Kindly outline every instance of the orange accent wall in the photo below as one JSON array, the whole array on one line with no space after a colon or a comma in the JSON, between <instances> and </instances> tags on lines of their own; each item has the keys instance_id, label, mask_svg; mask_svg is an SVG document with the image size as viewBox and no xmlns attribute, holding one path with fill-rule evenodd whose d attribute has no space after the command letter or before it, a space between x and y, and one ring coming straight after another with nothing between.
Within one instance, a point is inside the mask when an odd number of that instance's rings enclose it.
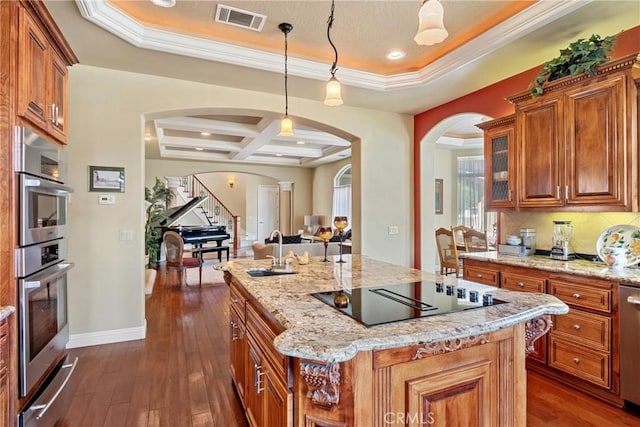
<instances>
[{"instance_id":1,"label":"orange accent wall","mask_svg":"<svg viewBox=\"0 0 640 427\"><path fill-rule=\"evenodd\" d=\"M433 127L446 118L457 114L471 112L484 114L497 119L515 112L514 105L507 101L506 97L526 90L541 68L541 65L437 107L414 116L414 204L414 267L421 268L421 248L420 244L421 226L420 196L421 192L420 184L421 168L420 162L421 156L420 150L422 139ZM615 58L631 54L640 51L640 25L620 34L617 39L615 48L611 56Z\"/></svg>"}]
</instances>

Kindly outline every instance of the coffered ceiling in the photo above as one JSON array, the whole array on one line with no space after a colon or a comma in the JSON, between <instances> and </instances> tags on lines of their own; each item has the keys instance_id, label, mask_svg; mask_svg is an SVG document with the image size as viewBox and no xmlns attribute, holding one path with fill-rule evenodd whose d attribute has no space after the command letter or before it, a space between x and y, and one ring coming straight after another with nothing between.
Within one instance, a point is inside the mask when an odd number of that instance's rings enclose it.
<instances>
[{"instance_id":1,"label":"coffered ceiling","mask_svg":"<svg viewBox=\"0 0 640 427\"><path fill-rule=\"evenodd\" d=\"M598 34L611 35L640 24L640 2L607 0L545 0L541 1L441 0L444 10L444 25L450 35L442 43L432 46L419 46L413 40L418 25L417 14L422 2L405 0L385 1L337 0L331 36L339 52L337 78L342 82L344 104L408 114L422 112L538 65L558 55L558 50L577 38ZM294 106L296 98L321 99L334 55L327 39L327 21L332 3L326 0L244 1L177 1L173 8L160 7L147 0L50 0L45 2L68 41L83 64L279 94L283 92L283 36L277 25L288 21L294 27L289 36L289 96ZM282 112L272 114L222 115L181 115L148 122L147 158L175 158L216 161L238 161L310 167L350 155L348 137L329 133L310 124L296 124L295 138L277 138L278 125ZM260 17L261 31L215 22L219 6L240 10L242 14L254 14ZM454 145L480 136L470 121L460 121L446 134ZM405 56L395 62L385 57L392 50L402 50Z\"/></svg>"}]
</instances>

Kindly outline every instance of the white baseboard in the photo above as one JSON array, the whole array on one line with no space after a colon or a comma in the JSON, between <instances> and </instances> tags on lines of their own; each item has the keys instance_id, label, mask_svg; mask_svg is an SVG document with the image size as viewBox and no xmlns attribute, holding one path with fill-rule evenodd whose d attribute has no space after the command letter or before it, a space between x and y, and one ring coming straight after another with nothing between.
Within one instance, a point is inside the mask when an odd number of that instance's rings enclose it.
<instances>
[{"instance_id":1,"label":"white baseboard","mask_svg":"<svg viewBox=\"0 0 640 427\"><path fill-rule=\"evenodd\" d=\"M70 349L73 348L83 347L106 344L144 339L146 336L146 319L144 325L139 327L112 330L78 334L71 334L66 348Z\"/></svg>"}]
</instances>

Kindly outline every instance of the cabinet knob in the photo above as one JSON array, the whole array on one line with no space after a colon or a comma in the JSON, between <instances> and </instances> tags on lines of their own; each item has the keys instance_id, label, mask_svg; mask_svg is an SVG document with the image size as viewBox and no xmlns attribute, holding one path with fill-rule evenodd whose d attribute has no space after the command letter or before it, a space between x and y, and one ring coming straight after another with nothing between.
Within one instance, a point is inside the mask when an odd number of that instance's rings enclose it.
<instances>
[{"instance_id":1,"label":"cabinet knob","mask_svg":"<svg viewBox=\"0 0 640 427\"><path fill-rule=\"evenodd\" d=\"M518 282L517 285L518 286L521 288L524 288L525 284L522 282Z\"/></svg>"},{"instance_id":2,"label":"cabinet knob","mask_svg":"<svg viewBox=\"0 0 640 427\"><path fill-rule=\"evenodd\" d=\"M579 324L574 324L573 327L574 330L579 331L581 328Z\"/></svg>"},{"instance_id":3,"label":"cabinet knob","mask_svg":"<svg viewBox=\"0 0 640 427\"><path fill-rule=\"evenodd\" d=\"M573 362L576 364L579 364L580 363L580 359L576 357L577 358L573 358Z\"/></svg>"},{"instance_id":4,"label":"cabinet knob","mask_svg":"<svg viewBox=\"0 0 640 427\"><path fill-rule=\"evenodd\" d=\"M575 299L580 299L581 297L581 295L577 293L575 293L571 296Z\"/></svg>"},{"instance_id":5,"label":"cabinet knob","mask_svg":"<svg viewBox=\"0 0 640 427\"><path fill-rule=\"evenodd\" d=\"M236 304L240 301L239 300L234 298L231 298L231 303Z\"/></svg>"},{"instance_id":6,"label":"cabinet knob","mask_svg":"<svg viewBox=\"0 0 640 427\"><path fill-rule=\"evenodd\" d=\"M482 278L483 276L483 275L479 273L475 276L478 278Z\"/></svg>"}]
</instances>

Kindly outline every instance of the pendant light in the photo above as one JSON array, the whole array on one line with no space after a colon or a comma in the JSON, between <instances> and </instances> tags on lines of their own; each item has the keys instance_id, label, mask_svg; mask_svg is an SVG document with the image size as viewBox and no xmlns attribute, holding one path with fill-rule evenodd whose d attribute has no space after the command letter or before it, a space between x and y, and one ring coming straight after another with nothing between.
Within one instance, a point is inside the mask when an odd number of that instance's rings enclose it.
<instances>
[{"instance_id":1,"label":"pendant light","mask_svg":"<svg viewBox=\"0 0 640 427\"><path fill-rule=\"evenodd\" d=\"M419 12L419 28L414 40L417 44L430 46L442 42L448 35L448 33L444 27L443 20L444 9L438 0L424 0Z\"/></svg>"},{"instance_id":2,"label":"pendant light","mask_svg":"<svg viewBox=\"0 0 640 427\"><path fill-rule=\"evenodd\" d=\"M285 98L285 114L281 122L280 131L279 136L294 136L293 128L293 124L291 120L288 116L288 81L287 83L288 73L287 67L288 53L287 55L288 50L287 35L293 28L292 24L286 23L279 24L279 29L283 32L285 37L284 64L284 76Z\"/></svg>"},{"instance_id":3,"label":"pendant light","mask_svg":"<svg viewBox=\"0 0 640 427\"><path fill-rule=\"evenodd\" d=\"M343 104L343 101L341 97L341 87L340 83L335 76L337 69L338 53L336 48L330 37L330 32L334 19L335 2L332 0L331 12L327 22L327 37L330 44L334 51L335 58L330 70L331 76L326 86L326 94L324 104L328 106L338 106Z\"/></svg>"}]
</instances>

